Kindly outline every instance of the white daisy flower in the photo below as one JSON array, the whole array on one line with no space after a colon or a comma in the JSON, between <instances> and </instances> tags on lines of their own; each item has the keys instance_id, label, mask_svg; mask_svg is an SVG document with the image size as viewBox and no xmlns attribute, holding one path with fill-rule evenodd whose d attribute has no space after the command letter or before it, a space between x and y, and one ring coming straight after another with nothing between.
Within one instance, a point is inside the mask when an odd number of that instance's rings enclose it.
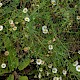
<instances>
[{"instance_id":1,"label":"white daisy flower","mask_svg":"<svg viewBox=\"0 0 80 80\"><path fill-rule=\"evenodd\" d=\"M77 16L77 20L80 20L80 16Z\"/></svg>"},{"instance_id":2,"label":"white daisy flower","mask_svg":"<svg viewBox=\"0 0 80 80\"><path fill-rule=\"evenodd\" d=\"M67 72L68 71L64 70L62 71L63 75L65 75L66 77Z\"/></svg>"},{"instance_id":3,"label":"white daisy flower","mask_svg":"<svg viewBox=\"0 0 80 80\"><path fill-rule=\"evenodd\" d=\"M55 0L51 0L51 3L54 5L56 5L56 1Z\"/></svg>"},{"instance_id":4,"label":"white daisy flower","mask_svg":"<svg viewBox=\"0 0 80 80\"><path fill-rule=\"evenodd\" d=\"M48 33L48 29L43 29L45 30L42 30L44 34L47 34Z\"/></svg>"},{"instance_id":5,"label":"white daisy flower","mask_svg":"<svg viewBox=\"0 0 80 80\"><path fill-rule=\"evenodd\" d=\"M3 4L0 2L0 6L1 8Z\"/></svg>"},{"instance_id":6,"label":"white daisy flower","mask_svg":"<svg viewBox=\"0 0 80 80\"><path fill-rule=\"evenodd\" d=\"M49 63L48 68L52 68L52 64L50 64Z\"/></svg>"},{"instance_id":7,"label":"white daisy flower","mask_svg":"<svg viewBox=\"0 0 80 80\"><path fill-rule=\"evenodd\" d=\"M9 20L9 24L14 24L13 21L14 20Z\"/></svg>"},{"instance_id":8,"label":"white daisy flower","mask_svg":"<svg viewBox=\"0 0 80 80\"><path fill-rule=\"evenodd\" d=\"M4 30L3 29L3 26L1 24L0 26L0 31Z\"/></svg>"},{"instance_id":9,"label":"white daisy flower","mask_svg":"<svg viewBox=\"0 0 80 80\"><path fill-rule=\"evenodd\" d=\"M30 18L29 17L25 17L25 19L24 20L28 22L30 22Z\"/></svg>"},{"instance_id":10,"label":"white daisy flower","mask_svg":"<svg viewBox=\"0 0 80 80\"><path fill-rule=\"evenodd\" d=\"M59 77L54 77L53 80L59 80Z\"/></svg>"},{"instance_id":11,"label":"white daisy flower","mask_svg":"<svg viewBox=\"0 0 80 80\"><path fill-rule=\"evenodd\" d=\"M78 65L78 61L75 61L73 64L73 66L77 66Z\"/></svg>"},{"instance_id":12,"label":"white daisy flower","mask_svg":"<svg viewBox=\"0 0 80 80\"><path fill-rule=\"evenodd\" d=\"M42 30L48 29L46 28L48 27L44 25L43 27L42 25Z\"/></svg>"},{"instance_id":13,"label":"white daisy flower","mask_svg":"<svg viewBox=\"0 0 80 80\"><path fill-rule=\"evenodd\" d=\"M43 62L42 61L41 59L37 59L36 61L37 65L39 65Z\"/></svg>"},{"instance_id":14,"label":"white daisy flower","mask_svg":"<svg viewBox=\"0 0 80 80\"><path fill-rule=\"evenodd\" d=\"M17 29L16 25L14 28L13 26L13 30L16 31Z\"/></svg>"},{"instance_id":15,"label":"white daisy flower","mask_svg":"<svg viewBox=\"0 0 80 80\"><path fill-rule=\"evenodd\" d=\"M43 77L41 75L41 73L39 73L38 78L39 78Z\"/></svg>"},{"instance_id":16,"label":"white daisy flower","mask_svg":"<svg viewBox=\"0 0 80 80\"><path fill-rule=\"evenodd\" d=\"M77 65L76 67L76 71L80 72L80 65Z\"/></svg>"},{"instance_id":17,"label":"white daisy flower","mask_svg":"<svg viewBox=\"0 0 80 80\"><path fill-rule=\"evenodd\" d=\"M57 68L52 68L52 73L57 73Z\"/></svg>"},{"instance_id":18,"label":"white daisy flower","mask_svg":"<svg viewBox=\"0 0 80 80\"><path fill-rule=\"evenodd\" d=\"M53 49L53 45L49 45L48 47L50 51L51 50Z\"/></svg>"},{"instance_id":19,"label":"white daisy flower","mask_svg":"<svg viewBox=\"0 0 80 80\"><path fill-rule=\"evenodd\" d=\"M27 7L26 9L25 7L23 10L23 13L27 13L28 11Z\"/></svg>"},{"instance_id":20,"label":"white daisy flower","mask_svg":"<svg viewBox=\"0 0 80 80\"><path fill-rule=\"evenodd\" d=\"M78 50L78 54L80 54L80 50Z\"/></svg>"},{"instance_id":21,"label":"white daisy flower","mask_svg":"<svg viewBox=\"0 0 80 80\"><path fill-rule=\"evenodd\" d=\"M43 68L39 68L39 71L42 72L43 70Z\"/></svg>"},{"instance_id":22,"label":"white daisy flower","mask_svg":"<svg viewBox=\"0 0 80 80\"><path fill-rule=\"evenodd\" d=\"M1 68L6 68L6 64L4 63L2 63L1 66Z\"/></svg>"}]
</instances>

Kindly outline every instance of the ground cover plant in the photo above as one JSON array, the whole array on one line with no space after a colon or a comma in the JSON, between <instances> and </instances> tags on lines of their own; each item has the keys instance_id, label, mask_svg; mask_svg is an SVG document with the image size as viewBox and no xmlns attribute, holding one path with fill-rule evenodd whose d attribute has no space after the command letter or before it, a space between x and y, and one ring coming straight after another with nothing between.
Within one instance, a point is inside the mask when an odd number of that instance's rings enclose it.
<instances>
[{"instance_id":1,"label":"ground cover plant","mask_svg":"<svg viewBox=\"0 0 80 80\"><path fill-rule=\"evenodd\" d=\"M80 80L80 0L0 0L0 80Z\"/></svg>"}]
</instances>

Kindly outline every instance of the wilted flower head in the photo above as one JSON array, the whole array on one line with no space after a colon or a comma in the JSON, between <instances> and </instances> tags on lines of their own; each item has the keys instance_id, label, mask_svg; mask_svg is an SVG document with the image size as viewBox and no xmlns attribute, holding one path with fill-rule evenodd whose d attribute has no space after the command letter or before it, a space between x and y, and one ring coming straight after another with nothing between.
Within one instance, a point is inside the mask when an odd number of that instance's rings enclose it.
<instances>
[{"instance_id":1,"label":"wilted flower head","mask_svg":"<svg viewBox=\"0 0 80 80\"><path fill-rule=\"evenodd\" d=\"M49 63L48 68L52 68L52 64L50 64Z\"/></svg>"},{"instance_id":2,"label":"wilted flower head","mask_svg":"<svg viewBox=\"0 0 80 80\"><path fill-rule=\"evenodd\" d=\"M46 73L48 77L50 73L47 71Z\"/></svg>"},{"instance_id":3,"label":"wilted flower head","mask_svg":"<svg viewBox=\"0 0 80 80\"><path fill-rule=\"evenodd\" d=\"M34 59L31 59L30 63L31 61L31 63L34 62Z\"/></svg>"},{"instance_id":4,"label":"wilted flower head","mask_svg":"<svg viewBox=\"0 0 80 80\"><path fill-rule=\"evenodd\" d=\"M24 47L24 51L27 52L30 50L30 47Z\"/></svg>"},{"instance_id":5,"label":"wilted flower head","mask_svg":"<svg viewBox=\"0 0 80 80\"><path fill-rule=\"evenodd\" d=\"M52 41L50 40L49 39L48 44L51 44Z\"/></svg>"},{"instance_id":6,"label":"wilted flower head","mask_svg":"<svg viewBox=\"0 0 80 80\"><path fill-rule=\"evenodd\" d=\"M17 29L16 25L14 28L13 26L13 30L16 31Z\"/></svg>"},{"instance_id":7,"label":"wilted flower head","mask_svg":"<svg viewBox=\"0 0 80 80\"><path fill-rule=\"evenodd\" d=\"M5 53L5 56L7 56L9 55L9 51L5 51L4 55Z\"/></svg>"},{"instance_id":8,"label":"wilted flower head","mask_svg":"<svg viewBox=\"0 0 80 80\"><path fill-rule=\"evenodd\" d=\"M45 63L46 62L42 60L41 65L44 65Z\"/></svg>"},{"instance_id":9,"label":"wilted flower head","mask_svg":"<svg viewBox=\"0 0 80 80\"><path fill-rule=\"evenodd\" d=\"M53 42L57 41L55 40L57 39L53 38Z\"/></svg>"}]
</instances>

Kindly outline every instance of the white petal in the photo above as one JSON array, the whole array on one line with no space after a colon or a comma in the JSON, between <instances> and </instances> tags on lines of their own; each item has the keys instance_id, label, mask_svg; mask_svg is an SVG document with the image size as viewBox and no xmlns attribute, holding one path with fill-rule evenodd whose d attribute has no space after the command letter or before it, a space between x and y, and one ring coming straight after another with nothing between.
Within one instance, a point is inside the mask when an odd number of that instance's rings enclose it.
<instances>
[{"instance_id":1,"label":"white petal","mask_svg":"<svg viewBox=\"0 0 80 80\"><path fill-rule=\"evenodd\" d=\"M1 24L0 26L0 31L4 30L3 29L3 26Z\"/></svg>"},{"instance_id":2,"label":"white petal","mask_svg":"<svg viewBox=\"0 0 80 80\"><path fill-rule=\"evenodd\" d=\"M6 64L4 63L2 63L1 66L1 68L6 68Z\"/></svg>"},{"instance_id":3,"label":"white petal","mask_svg":"<svg viewBox=\"0 0 80 80\"><path fill-rule=\"evenodd\" d=\"M76 71L80 72L80 65L77 65L76 67Z\"/></svg>"}]
</instances>

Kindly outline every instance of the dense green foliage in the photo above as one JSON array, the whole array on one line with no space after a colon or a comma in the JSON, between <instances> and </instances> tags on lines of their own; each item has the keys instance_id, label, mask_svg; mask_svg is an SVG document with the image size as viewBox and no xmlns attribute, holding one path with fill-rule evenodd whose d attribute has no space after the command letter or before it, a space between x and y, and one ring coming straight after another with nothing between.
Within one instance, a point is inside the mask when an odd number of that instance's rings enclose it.
<instances>
[{"instance_id":1,"label":"dense green foliage","mask_svg":"<svg viewBox=\"0 0 80 80\"><path fill-rule=\"evenodd\" d=\"M78 61L80 65L80 56L79 52L80 48L80 0L56 0L55 3L52 3L51 0L0 0L0 1L2 4L2 6L0 8L0 66L3 63L7 64L5 68L0 67L0 80L16 80L17 78L20 80L39 80L53 80L54 77L62 77L62 80L80 80L80 71L79 73L76 69L76 66L72 66L75 61ZM43 25L47 26L47 30L45 33L42 29ZM52 70L53 68L57 68L57 73L52 72ZM25 7L26 8L29 10L26 13L23 11ZM37 63L38 58L39 59L44 63L38 64L41 62ZM67 71L66 75L63 74L62 70L66 70ZM51 68L49 68L49 64L53 65L52 66ZM6 51L10 52L8 53L10 54L6 55ZM52 49L49 48L50 44L52 47ZM15 76L14 72L16 72L16 74L18 77ZM3 26L3 28L1 31L1 26ZM5 79L2 77L6 76ZM12 20L14 22L11 24ZM42 69L42 71L39 70ZM49 74L49 75L47 74L48 72Z\"/></svg>"}]
</instances>

